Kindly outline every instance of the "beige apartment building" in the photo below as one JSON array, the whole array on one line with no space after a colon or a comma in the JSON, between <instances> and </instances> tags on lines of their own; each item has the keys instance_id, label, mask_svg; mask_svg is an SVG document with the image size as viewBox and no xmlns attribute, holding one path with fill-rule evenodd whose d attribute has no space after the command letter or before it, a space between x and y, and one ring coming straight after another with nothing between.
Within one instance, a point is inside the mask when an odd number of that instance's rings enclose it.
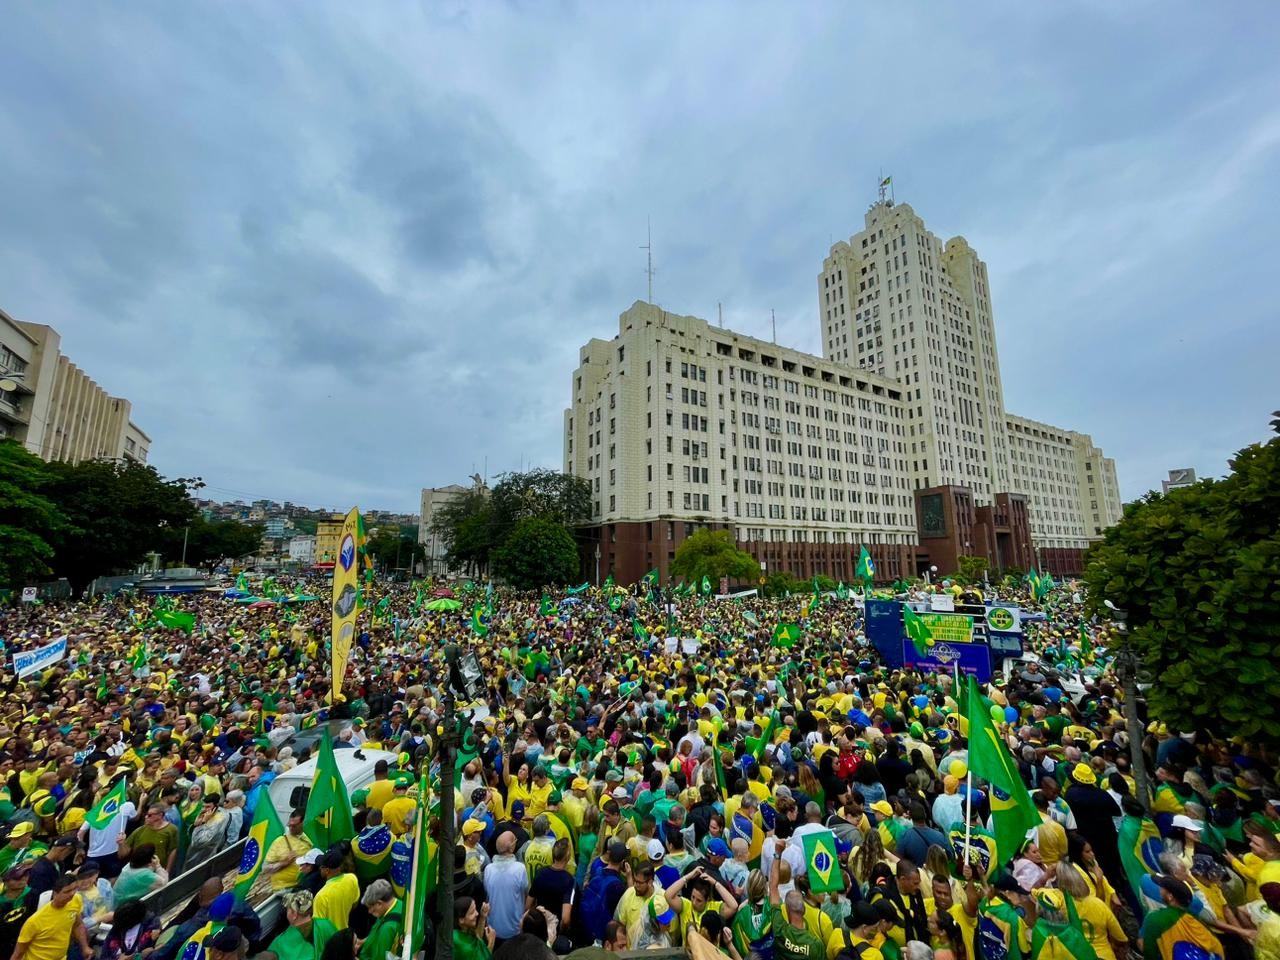
<instances>
[{"instance_id":1,"label":"beige apartment building","mask_svg":"<svg viewBox=\"0 0 1280 960\"><path fill-rule=\"evenodd\" d=\"M1064 574L1078 571L1084 549L1121 515L1115 467L1087 435L1014 416L1005 411L986 266L962 237L941 242L908 205L882 201L869 208L862 231L832 246L817 280L823 359L638 302L623 313L613 340L594 339L582 348L564 423L565 469L590 481L604 569L625 578L668 565L680 540L699 527L727 528L769 568L850 578L859 546L868 546L884 580L935 566L947 571L964 552L989 556L995 569L1040 565Z\"/></svg>"},{"instance_id":2,"label":"beige apartment building","mask_svg":"<svg viewBox=\"0 0 1280 960\"><path fill-rule=\"evenodd\" d=\"M128 400L111 396L60 350L60 335L49 326L19 321L0 310L0 379L13 383L14 390L0 390L0 437L13 438L44 460L76 463L88 459L130 459L146 463L151 439L131 421L131 406Z\"/></svg>"}]
</instances>

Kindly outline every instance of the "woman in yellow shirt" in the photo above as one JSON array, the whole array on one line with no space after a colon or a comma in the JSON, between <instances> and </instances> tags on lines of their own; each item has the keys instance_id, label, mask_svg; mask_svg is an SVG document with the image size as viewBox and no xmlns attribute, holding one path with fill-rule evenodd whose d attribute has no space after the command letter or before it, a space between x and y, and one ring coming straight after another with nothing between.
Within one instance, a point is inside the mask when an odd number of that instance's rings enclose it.
<instances>
[{"instance_id":1,"label":"woman in yellow shirt","mask_svg":"<svg viewBox=\"0 0 1280 960\"><path fill-rule=\"evenodd\" d=\"M1127 954L1127 938L1112 909L1097 896L1093 894L1081 873L1071 863L1061 862L1055 868L1053 882L1056 890L1036 890L1037 895L1047 894L1055 904L1061 903L1061 893L1065 892L1073 898L1083 933L1093 948L1099 960L1117 960L1119 954Z\"/></svg>"},{"instance_id":2,"label":"woman in yellow shirt","mask_svg":"<svg viewBox=\"0 0 1280 960\"><path fill-rule=\"evenodd\" d=\"M521 801L527 813L533 799L533 792L530 777L530 769L528 763L522 763L513 778L506 763L503 768L503 778L507 789L506 804L508 811L516 801Z\"/></svg>"}]
</instances>

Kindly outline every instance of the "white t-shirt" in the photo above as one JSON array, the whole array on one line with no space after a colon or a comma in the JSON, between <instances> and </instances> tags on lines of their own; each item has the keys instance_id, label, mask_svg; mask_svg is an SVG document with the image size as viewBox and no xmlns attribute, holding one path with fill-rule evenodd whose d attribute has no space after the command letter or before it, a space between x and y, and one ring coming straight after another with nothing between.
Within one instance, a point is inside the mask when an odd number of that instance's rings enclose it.
<instances>
[{"instance_id":1,"label":"white t-shirt","mask_svg":"<svg viewBox=\"0 0 1280 960\"><path fill-rule=\"evenodd\" d=\"M78 833L83 838L87 833L88 839L87 857L92 858L104 857L118 852L117 838L125 833L128 822L137 815L136 808L132 802L126 801L120 808L113 820L104 829L96 829L85 823Z\"/></svg>"}]
</instances>

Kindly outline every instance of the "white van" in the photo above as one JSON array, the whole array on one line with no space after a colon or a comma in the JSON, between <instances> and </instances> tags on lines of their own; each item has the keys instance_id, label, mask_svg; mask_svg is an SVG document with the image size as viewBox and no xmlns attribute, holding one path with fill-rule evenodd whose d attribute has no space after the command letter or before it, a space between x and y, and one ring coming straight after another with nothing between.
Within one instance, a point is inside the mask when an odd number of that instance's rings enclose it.
<instances>
[{"instance_id":1,"label":"white van","mask_svg":"<svg viewBox=\"0 0 1280 960\"><path fill-rule=\"evenodd\" d=\"M266 789L282 825L286 824L291 810L305 807L315 775L318 758L313 758L278 775ZM397 754L379 749L335 749L334 754L340 774L346 786L349 795L359 789L367 787L374 780L374 768L378 760L386 760L389 765L396 763Z\"/></svg>"}]
</instances>

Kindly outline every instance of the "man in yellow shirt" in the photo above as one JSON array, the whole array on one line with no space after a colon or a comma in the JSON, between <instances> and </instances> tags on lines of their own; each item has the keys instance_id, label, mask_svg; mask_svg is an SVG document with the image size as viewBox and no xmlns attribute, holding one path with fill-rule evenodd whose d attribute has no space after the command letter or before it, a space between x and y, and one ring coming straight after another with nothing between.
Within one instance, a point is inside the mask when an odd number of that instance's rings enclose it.
<instances>
[{"instance_id":1,"label":"man in yellow shirt","mask_svg":"<svg viewBox=\"0 0 1280 960\"><path fill-rule=\"evenodd\" d=\"M850 913L845 919L845 928L834 929L826 943L826 960L834 960L842 951L849 950L863 960L883 960L882 952L873 944L879 930L880 918L879 912L866 901L860 901L853 904Z\"/></svg>"},{"instance_id":2,"label":"man in yellow shirt","mask_svg":"<svg viewBox=\"0 0 1280 960\"><path fill-rule=\"evenodd\" d=\"M13 955L14 960L66 960L73 936L77 941L83 957L91 957L93 953L82 918L83 904L75 889L76 877L62 875L55 883L50 901L25 921L21 928Z\"/></svg>"},{"instance_id":3,"label":"man in yellow shirt","mask_svg":"<svg viewBox=\"0 0 1280 960\"><path fill-rule=\"evenodd\" d=\"M312 845L310 839L304 834L303 825L305 810L295 809L290 814L285 833L273 841L266 853L263 870L270 877L271 889L275 891L287 890L298 884L299 874L297 863L298 859L309 851ZM259 802L270 802L269 798L260 798Z\"/></svg>"},{"instance_id":4,"label":"man in yellow shirt","mask_svg":"<svg viewBox=\"0 0 1280 960\"><path fill-rule=\"evenodd\" d=\"M343 856L339 850L329 850L321 857L319 865L324 882L313 903L313 918L329 920L338 932L347 928L351 909L360 897L359 883L355 874L343 872Z\"/></svg>"},{"instance_id":5,"label":"man in yellow shirt","mask_svg":"<svg viewBox=\"0 0 1280 960\"><path fill-rule=\"evenodd\" d=\"M408 797L409 778L398 776L393 782L393 797L382 806L383 821L390 829L394 836L402 836L407 832L409 819L416 809L416 801Z\"/></svg>"},{"instance_id":6,"label":"man in yellow shirt","mask_svg":"<svg viewBox=\"0 0 1280 960\"><path fill-rule=\"evenodd\" d=\"M365 806L369 809L376 809L380 811L387 802L392 799L394 790L394 783L388 776L388 764L385 758L376 761L374 772L374 780L369 786Z\"/></svg>"},{"instance_id":7,"label":"man in yellow shirt","mask_svg":"<svg viewBox=\"0 0 1280 960\"><path fill-rule=\"evenodd\" d=\"M1061 861L1066 858L1068 847L1067 835L1063 826L1053 819L1049 811L1049 798L1041 791L1037 790L1031 795L1042 820L1041 824L1037 829L1037 844L1046 870L1051 871Z\"/></svg>"}]
</instances>

